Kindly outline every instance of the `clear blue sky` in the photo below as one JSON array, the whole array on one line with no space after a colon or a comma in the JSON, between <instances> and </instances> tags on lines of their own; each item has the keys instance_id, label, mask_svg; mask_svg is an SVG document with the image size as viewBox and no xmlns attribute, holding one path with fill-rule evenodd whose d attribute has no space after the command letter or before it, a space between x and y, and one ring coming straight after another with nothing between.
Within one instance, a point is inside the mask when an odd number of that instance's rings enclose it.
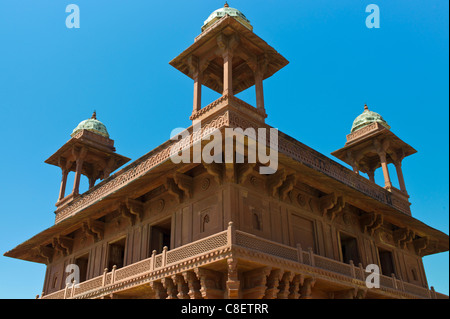
<instances>
[{"instance_id":1,"label":"clear blue sky","mask_svg":"<svg viewBox=\"0 0 450 319\"><path fill-rule=\"evenodd\" d=\"M69 139L71 131L95 109L98 117L106 125L119 153L135 160L168 139L173 128L190 126L189 116L192 109L192 81L167 63L191 44L209 13L225 4L223 0L119 1L115 0L17 1L0 0L0 177L0 250L2 254L53 224L61 171L43 162ZM410 1L388 0L302 0L276 1L260 0L232 1L228 3L243 12L252 23L255 32L289 60L290 64L264 83L268 123L329 157L331 152L343 146L354 118L362 112L364 103L383 116L397 135L419 151L403 162L404 174L414 217L448 234L449 224L449 91L449 35L448 0ZM0 298L33 298L42 291L46 266L0 256ZM429 285L448 295L448 252L423 258ZM66 6L71 3L79 5L81 17L79 29L66 29ZM365 7L371 2L380 7L380 29L367 29ZM217 98L217 94L204 89L203 106ZM238 96L254 104L253 89ZM395 170L390 170L395 183Z\"/></svg>"}]
</instances>

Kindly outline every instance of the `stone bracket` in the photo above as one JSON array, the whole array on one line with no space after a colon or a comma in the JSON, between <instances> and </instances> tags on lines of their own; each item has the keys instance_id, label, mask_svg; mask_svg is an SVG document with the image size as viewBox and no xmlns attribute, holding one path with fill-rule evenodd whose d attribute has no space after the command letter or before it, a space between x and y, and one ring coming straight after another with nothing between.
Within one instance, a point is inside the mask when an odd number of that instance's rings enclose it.
<instances>
[{"instance_id":1,"label":"stone bracket","mask_svg":"<svg viewBox=\"0 0 450 319\"><path fill-rule=\"evenodd\" d=\"M286 172L284 168L282 168L278 170L273 174L272 174L267 177L267 189L270 195L274 197L278 194L277 193L278 189L282 186L284 181L286 180L287 176Z\"/></svg>"},{"instance_id":2,"label":"stone bracket","mask_svg":"<svg viewBox=\"0 0 450 319\"><path fill-rule=\"evenodd\" d=\"M71 253L73 244L73 239L66 236L61 236L60 234L60 236L53 238L53 242L52 244L53 248L60 252L65 256L69 255Z\"/></svg>"},{"instance_id":3,"label":"stone bracket","mask_svg":"<svg viewBox=\"0 0 450 319\"><path fill-rule=\"evenodd\" d=\"M360 223L363 231L364 233L368 233L372 237L375 231L375 230L381 227L383 223L383 215L378 213L372 212L364 214L363 214L360 219Z\"/></svg>"},{"instance_id":4,"label":"stone bracket","mask_svg":"<svg viewBox=\"0 0 450 319\"><path fill-rule=\"evenodd\" d=\"M415 237L415 232L413 231L407 227L403 228L401 228L394 231L393 234L394 240L395 242L400 248L405 249L407 244L412 243Z\"/></svg>"},{"instance_id":5,"label":"stone bracket","mask_svg":"<svg viewBox=\"0 0 450 319\"><path fill-rule=\"evenodd\" d=\"M319 200L320 209L324 217L326 216L331 221L333 221L337 215L337 214L341 213L346 204L345 199L343 195L338 195L335 193L331 193L329 194L321 197Z\"/></svg>"}]
</instances>

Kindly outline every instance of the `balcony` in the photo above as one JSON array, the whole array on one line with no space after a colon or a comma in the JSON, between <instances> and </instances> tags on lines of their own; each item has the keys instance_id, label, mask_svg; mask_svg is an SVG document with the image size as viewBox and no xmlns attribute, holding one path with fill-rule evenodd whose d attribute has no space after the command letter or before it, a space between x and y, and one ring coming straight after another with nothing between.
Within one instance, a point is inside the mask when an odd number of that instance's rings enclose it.
<instances>
[{"instance_id":1,"label":"balcony","mask_svg":"<svg viewBox=\"0 0 450 319\"><path fill-rule=\"evenodd\" d=\"M326 284L330 282L334 287L338 286L353 289L371 290L371 298L428 299L449 298L426 288L411 284L397 278L380 275L380 288L367 288L365 282L367 275L362 265L347 264L315 254L311 249L304 251L300 246L296 248L281 244L238 230L231 223L226 230L172 250L165 248L161 254L153 253L151 257L119 269L106 270L102 275L44 296L39 299L69 299L100 298L141 286L161 281L168 277L185 272L193 272L196 268L220 264L224 265L224 269L226 274L226 260L230 258L238 260L249 260L261 266L268 265L274 269L279 268L294 274L300 274L306 278L313 278ZM201 298L199 292L196 297Z\"/></svg>"}]
</instances>

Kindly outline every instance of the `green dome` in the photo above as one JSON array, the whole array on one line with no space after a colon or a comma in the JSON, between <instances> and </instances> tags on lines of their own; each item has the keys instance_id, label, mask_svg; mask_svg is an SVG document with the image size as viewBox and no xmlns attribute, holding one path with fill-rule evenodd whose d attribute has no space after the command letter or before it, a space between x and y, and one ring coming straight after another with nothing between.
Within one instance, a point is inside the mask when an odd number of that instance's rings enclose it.
<instances>
[{"instance_id":1,"label":"green dome","mask_svg":"<svg viewBox=\"0 0 450 319\"><path fill-rule=\"evenodd\" d=\"M375 122L377 122L382 125L388 129L390 129L390 127L387 123L382 117L381 115L368 109L367 105L365 105L365 109L363 113L357 117L354 121L351 129L351 133L352 133L362 128Z\"/></svg>"},{"instance_id":2,"label":"green dome","mask_svg":"<svg viewBox=\"0 0 450 319\"><path fill-rule=\"evenodd\" d=\"M227 3L225 3L224 7L218 9L211 13L209 17L204 21L204 26L203 24L202 31L203 31L207 28L213 24L218 20L226 15L232 16L233 17L242 24L249 29L252 30L253 28L250 23L250 21L246 18L244 14L238 10L234 8L229 7Z\"/></svg>"},{"instance_id":3,"label":"green dome","mask_svg":"<svg viewBox=\"0 0 450 319\"><path fill-rule=\"evenodd\" d=\"M78 132L84 129L100 135L109 138L109 134L108 133L105 125L101 122L96 119L96 112L94 112L91 118L83 121L78 124L78 125L73 131L71 135L72 137Z\"/></svg>"}]
</instances>

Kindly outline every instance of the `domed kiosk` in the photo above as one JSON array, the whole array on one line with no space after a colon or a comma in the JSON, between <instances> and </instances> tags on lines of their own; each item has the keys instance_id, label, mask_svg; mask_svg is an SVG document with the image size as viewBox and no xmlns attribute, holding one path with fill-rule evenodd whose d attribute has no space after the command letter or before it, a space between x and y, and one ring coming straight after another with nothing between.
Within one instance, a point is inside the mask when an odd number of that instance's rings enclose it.
<instances>
[{"instance_id":1,"label":"domed kiosk","mask_svg":"<svg viewBox=\"0 0 450 319\"><path fill-rule=\"evenodd\" d=\"M115 170L130 160L130 159L121 155L117 154L114 145L114 140L110 139L106 126L100 121L97 118L95 110L92 117L83 121L78 124L71 134L71 139L67 142L55 153L44 162L60 167L62 171L62 178L59 196L56 205L58 211L70 203L73 199L79 195L80 178L82 174L88 177L89 183L89 188L93 187L98 179L105 179ZM65 195L66 184L68 175L71 171L75 172L75 177L72 193L66 196Z\"/></svg>"},{"instance_id":2,"label":"domed kiosk","mask_svg":"<svg viewBox=\"0 0 450 319\"><path fill-rule=\"evenodd\" d=\"M332 153L331 154L353 167L355 173L359 174L359 172L367 173L371 181L375 182L374 173L377 168L381 167L383 171L384 181L384 187L388 190L394 192L399 196L406 200L410 197L407 194L401 166L402 161L405 157L416 153L416 150L403 141L390 131L390 127L380 114L369 110L368 106L365 104L363 113L356 117L352 124L351 133L347 135L347 141L344 147ZM390 177L387 164L394 163L396 169L400 190L393 187Z\"/></svg>"}]
</instances>

